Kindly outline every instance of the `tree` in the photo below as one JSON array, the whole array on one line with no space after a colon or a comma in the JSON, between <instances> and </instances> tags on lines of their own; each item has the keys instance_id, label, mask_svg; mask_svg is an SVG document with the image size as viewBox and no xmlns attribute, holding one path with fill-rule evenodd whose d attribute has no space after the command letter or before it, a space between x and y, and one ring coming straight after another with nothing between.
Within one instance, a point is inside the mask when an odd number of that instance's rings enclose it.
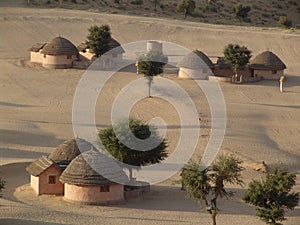
<instances>
[{"instance_id":1,"label":"tree","mask_svg":"<svg viewBox=\"0 0 300 225\"><path fill-rule=\"evenodd\" d=\"M0 194L4 188L5 186L5 182L1 177L0 180ZM2 197L1 193L0 195L0 197Z\"/></svg>"},{"instance_id":2,"label":"tree","mask_svg":"<svg viewBox=\"0 0 300 225\"><path fill-rule=\"evenodd\" d=\"M162 54L162 53L155 51L149 51L147 54L142 56L138 58L137 66L138 72L145 75L143 76L147 79L148 83L149 93L148 91L148 96L151 97L151 85L153 82L153 77L159 74L163 73L163 68L164 66L167 62L167 57Z\"/></svg>"},{"instance_id":3,"label":"tree","mask_svg":"<svg viewBox=\"0 0 300 225\"><path fill-rule=\"evenodd\" d=\"M139 167L145 165L157 163L164 159L167 155L165 150L167 146L165 140L160 137L155 129L152 130L155 143L160 143L155 148L148 151L140 151L130 148L125 145L118 139L112 126L105 129L100 130L98 134L101 141L106 150L117 160L126 164ZM129 119L129 127L133 135L137 138L142 140L149 138L151 134L150 127L146 124L139 120ZM124 127L128 121L124 122L121 122L116 125L116 129L120 131L125 130ZM129 141L130 137L126 132L122 132L122 139ZM132 180L132 168L128 167L130 174L130 180Z\"/></svg>"},{"instance_id":4,"label":"tree","mask_svg":"<svg viewBox=\"0 0 300 225\"><path fill-rule=\"evenodd\" d=\"M244 168L240 165L243 162L231 155L225 156L220 156L214 164L209 168L200 171L199 164L193 163L188 165L184 167L181 174L182 178L182 183L186 189L187 193L190 198L198 200L198 202L205 201L206 209L211 216L214 225L216 225L216 217L218 213L217 202L218 198L227 197L227 198L234 195L234 192L225 190L225 185L226 183L243 185L243 181L241 179L241 172ZM212 198L209 202L209 196L212 196Z\"/></svg>"},{"instance_id":5,"label":"tree","mask_svg":"<svg viewBox=\"0 0 300 225\"><path fill-rule=\"evenodd\" d=\"M88 48L92 49L96 55L96 57L98 57L102 55L110 49L109 43L111 39L111 36L110 27L107 25L98 26L94 25L96 26L91 26L88 30L89 32L86 43Z\"/></svg>"},{"instance_id":6,"label":"tree","mask_svg":"<svg viewBox=\"0 0 300 225\"><path fill-rule=\"evenodd\" d=\"M285 212L285 209L289 210L293 210L297 206L299 199L299 193L291 192L292 188L296 183L296 175L293 173L291 173L286 169L276 167L273 172L267 174L265 178L261 181L254 180L249 183L248 189L245 193L243 199L247 203L249 203L255 206L256 211L256 215L268 224L275 225L280 225L279 221L285 220L284 216Z\"/></svg>"},{"instance_id":7,"label":"tree","mask_svg":"<svg viewBox=\"0 0 300 225\"><path fill-rule=\"evenodd\" d=\"M286 28L290 28L292 25L292 21L290 20L285 16L280 16L278 22L279 26Z\"/></svg>"},{"instance_id":8,"label":"tree","mask_svg":"<svg viewBox=\"0 0 300 225\"><path fill-rule=\"evenodd\" d=\"M223 51L225 62L230 65L235 73L235 79L232 81L240 80L238 81L242 82L242 80L240 76L238 76L238 70L248 64L251 57L251 51L247 49L248 48L244 46L240 47L239 45L235 44L236 45L230 44L226 46Z\"/></svg>"},{"instance_id":9,"label":"tree","mask_svg":"<svg viewBox=\"0 0 300 225\"><path fill-rule=\"evenodd\" d=\"M248 17L250 10L251 12L251 7L249 6L244 6L241 4L239 4L232 7L232 13L234 18L238 19L241 24L241 21L246 21L246 20Z\"/></svg>"},{"instance_id":10,"label":"tree","mask_svg":"<svg viewBox=\"0 0 300 225\"><path fill-rule=\"evenodd\" d=\"M191 15L194 11L196 7L196 4L194 0L180 0L180 2L179 2L177 7L178 11L183 13L184 14L184 18L188 17L187 16L187 15Z\"/></svg>"}]
</instances>

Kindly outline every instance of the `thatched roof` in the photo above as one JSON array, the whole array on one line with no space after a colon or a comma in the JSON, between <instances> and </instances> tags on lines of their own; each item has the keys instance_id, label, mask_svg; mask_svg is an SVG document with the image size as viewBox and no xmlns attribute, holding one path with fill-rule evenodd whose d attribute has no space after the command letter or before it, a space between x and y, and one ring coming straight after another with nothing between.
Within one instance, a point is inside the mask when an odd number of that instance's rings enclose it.
<instances>
[{"instance_id":1,"label":"thatched roof","mask_svg":"<svg viewBox=\"0 0 300 225\"><path fill-rule=\"evenodd\" d=\"M64 171L60 178L61 183L65 183L79 185L107 185L116 183L113 180L120 182L127 182L128 180L127 176L123 171L121 167L113 160L105 155L95 150L92 150L85 152L75 158ZM111 177L111 180L107 179Z\"/></svg>"},{"instance_id":2,"label":"thatched roof","mask_svg":"<svg viewBox=\"0 0 300 225\"><path fill-rule=\"evenodd\" d=\"M124 49L121 47L120 43L113 38L111 38L109 43L110 49L108 50L110 50L112 54L120 54L125 53ZM78 51L85 52L86 52L87 46L88 45L84 42L81 43L81 44L77 46Z\"/></svg>"},{"instance_id":3,"label":"thatched roof","mask_svg":"<svg viewBox=\"0 0 300 225\"><path fill-rule=\"evenodd\" d=\"M75 45L65 38L59 36L53 39L49 42L43 47L42 52L43 54L54 55L77 55L78 53L78 51Z\"/></svg>"},{"instance_id":4,"label":"thatched roof","mask_svg":"<svg viewBox=\"0 0 300 225\"><path fill-rule=\"evenodd\" d=\"M44 42L40 42L35 44L29 49L29 51L34 52L38 52L48 43Z\"/></svg>"},{"instance_id":5,"label":"thatched roof","mask_svg":"<svg viewBox=\"0 0 300 225\"><path fill-rule=\"evenodd\" d=\"M207 55L206 55L202 52L198 50L195 50L187 55L179 62L178 66L180 67L192 69L211 68L215 67L214 66L212 62Z\"/></svg>"},{"instance_id":6,"label":"thatched roof","mask_svg":"<svg viewBox=\"0 0 300 225\"><path fill-rule=\"evenodd\" d=\"M269 51L265 51L255 57L250 63L250 67L254 69L258 69L277 70L281 70L286 69L286 65L280 60L280 58L273 53Z\"/></svg>"},{"instance_id":7,"label":"thatched roof","mask_svg":"<svg viewBox=\"0 0 300 225\"><path fill-rule=\"evenodd\" d=\"M51 160L46 157L47 156L43 156L41 157L30 164L26 169L26 171L30 173L30 174L34 176L38 176L47 169L51 166L56 164Z\"/></svg>"},{"instance_id":8,"label":"thatched roof","mask_svg":"<svg viewBox=\"0 0 300 225\"><path fill-rule=\"evenodd\" d=\"M66 141L58 146L48 157L48 158L54 162L59 164L63 164L67 165L68 164L75 158L83 152L91 149L92 147L92 145L84 140L82 139L77 138L75 139L71 139ZM80 145L80 149L78 148L78 144Z\"/></svg>"}]
</instances>

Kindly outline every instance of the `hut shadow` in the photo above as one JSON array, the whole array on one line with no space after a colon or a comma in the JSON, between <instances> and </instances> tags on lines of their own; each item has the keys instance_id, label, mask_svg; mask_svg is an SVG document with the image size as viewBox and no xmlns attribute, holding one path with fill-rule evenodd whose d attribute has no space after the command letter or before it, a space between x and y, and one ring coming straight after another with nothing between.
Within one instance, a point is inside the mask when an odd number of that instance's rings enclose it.
<instances>
[{"instance_id":1,"label":"hut shadow","mask_svg":"<svg viewBox=\"0 0 300 225\"><path fill-rule=\"evenodd\" d=\"M58 139L52 134L48 133L41 133L39 134L22 131L18 131L10 130L0 129L1 139L0 139L2 143L16 144L21 145L32 146L53 147L58 145L62 143L63 141L64 140Z\"/></svg>"},{"instance_id":2,"label":"hut shadow","mask_svg":"<svg viewBox=\"0 0 300 225\"><path fill-rule=\"evenodd\" d=\"M22 219L5 218L3 218L5 219L0 219L0 224L15 225L64 225L60 223L58 223L47 222L41 221L28 220Z\"/></svg>"},{"instance_id":3,"label":"hut shadow","mask_svg":"<svg viewBox=\"0 0 300 225\"><path fill-rule=\"evenodd\" d=\"M16 163L8 164L1 166L0 167L0 173L1 177L5 180L5 188L2 192L3 195L2 198L13 201L18 202L20 202L14 195L16 188L22 185L26 184L30 182L29 177L29 176L26 172L25 168L31 163L29 162L23 162L19 163Z\"/></svg>"},{"instance_id":4,"label":"hut shadow","mask_svg":"<svg viewBox=\"0 0 300 225\"><path fill-rule=\"evenodd\" d=\"M283 85L284 89L286 86L287 88L291 87L300 86L300 75L289 75L287 74ZM245 82L244 85L254 85L265 86L274 87L278 87L279 90L279 80L259 80L261 81L253 82ZM287 92L289 91L285 91L283 92Z\"/></svg>"},{"instance_id":5,"label":"hut shadow","mask_svg":"<svg viewBox=\"0 0 300 225\"><path fill-rule=\"evenodd\" d=\"M13 107L39 107L41 106L31 105L21 104L6 102L0 101L0 105L2 106Z\"/></svg>"},{"instance_id":6,"label":"hut shadow","mask_svg":"<svg viewBox=\"0 0 300 225\"><path fill-rule=\"evenodd\" d=\"M257 105L274 107L286 108L290 108L299 109L300 107L300 105L279 105L271 104L257 103L251 103L249 104Z\"/></svg>"}]
</instances>

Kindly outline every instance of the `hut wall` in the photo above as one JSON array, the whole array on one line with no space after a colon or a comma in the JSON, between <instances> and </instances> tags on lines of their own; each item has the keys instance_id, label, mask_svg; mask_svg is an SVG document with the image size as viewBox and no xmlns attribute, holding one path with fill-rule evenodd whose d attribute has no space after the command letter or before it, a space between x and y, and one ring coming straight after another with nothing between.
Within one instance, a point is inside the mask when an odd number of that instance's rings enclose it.
<instances>
[{"instance_id":1,"label":"hut wall","mask_svg":"<svg viewBox=\"0 0 300 225\"><path fill-rule=\"evenodd\" d=\"M31 186L38 195L39 193L39 177L31 175L30 179L31 183Z\"/></svg>"},{"instance_id":2,"label":"hut wall","mask_svg":"<svg viewBox=\"0 0 300 225\"><path fill-rule=\"evenodd\" d=\"M214 75L220 77L232 77L233 74L234 76L234 71L230 68L224 67L226 68L219 67L215 67L213 73L214 71Z\"/></svg>"},{"instance_id":3,"label":"hut wall","mask_svg":"<svg viewBox=\"0 0 300 225\"><path fill-rule=\"evenodd\" d=\"M209 75L213 75L211 70L209 69L196 69L180 68L179 71L178 77L181 78L190 78L195 79L206 80Z\"/></svg>"},{"instance_id":4,"label":"hut wall","mask_svg":"<svg viewBox=\"0 0 300 225\"><path fill-rule=\"evenodd\" d=\"M64 186L59 180L59 178L62 172L57 166L53 165L40 174L38 182L39 182L39 186L37 194L39 195L43 194L58 195L63 195L64 193ZM55 176L55 183L51 184L49 178L51 176Z\"/></svg>"},{"instance_id":5,"label":"hut wall","mask_svg":"<svg viewBox=\"0 0 300 225\"><path fill-rule=\"evenodd\" d=\"M66 56L68 55L43 55L43 66L47 68L68 68L72 67L72 62L77 59L76 55Z\"/></svg>"},{"instance_id":6,"label":"hut wall","mask_svg":"<svg viewBox=\"0 0 300 225\"><path fill-rule=\"evenodd\" d=\"M155 41L148 41L147 44L147 52L152 51L156 51L162 53L163 51L163 46L161 42Z\"/></svg>"},{"instance_id":7,"label":"hut wall","mask_svg":"<svg viewBox=\"0 0 300 225\"><path fill-rule=\"evenodd\" d=\"M276 74L273 74L272 70L254 70L254 76L257 75L257 77L258 77L265 80L278 80L281 78L279 77L284 75L284 71L282 70L278 70L277 69Z\"/></svg>"},{"instance_id":8,"label":"hut wall","mask_svg":"<svg viewBox=\"0 0 300 225\"><path fill-rule=\"evenodd\" d=\"M43 61L43 54L42 54L39 52L35 52L31 51L30 54L30 61L34 63L42 63Z\"/></svg>"},{"instance_id":9,"label":"hut wall","mask_svg":"<svg viewBox=\"0 0 300 225\"><path fill-rule=\"evenodd\" d=\"M100 192L100 186L98 185L73 185L65 183L65 191L64 198L67 200L73 201L85 204L106 204L120 201L124 200L124 186L120 184L116 184L110 185L110 189L109 192Z\"/></svg>"},{"instance_id":10,"label":"hut wall","mask_svg":"<svg viewBox=\"0 0 300 225\"><path fill-rule=\"evenodd\" d=\"M80 54L80 59L85 60L93 61L95 57L95 54L88 51L88 48L86 52L79 52Z\"/></svg>"}]
</instances>

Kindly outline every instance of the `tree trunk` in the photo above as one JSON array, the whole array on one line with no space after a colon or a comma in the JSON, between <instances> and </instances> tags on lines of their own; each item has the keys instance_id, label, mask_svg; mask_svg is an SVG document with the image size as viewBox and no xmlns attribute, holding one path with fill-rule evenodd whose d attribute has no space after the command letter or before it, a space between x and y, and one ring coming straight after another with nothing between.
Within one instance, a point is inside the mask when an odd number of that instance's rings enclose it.
<instances>
[{"instance_id":1,"label":"tree trunk","mask_svg":"<svg viewBox=\"0 0 300 225\"><path fill-rule=\"evenodd\" d=\"M132 169L130 166L129 171L129 178L131 182L133 180L133 176Z\"/></svg>"},{"instance_id":2,"label":"tree trunk","mask_svg":"<svg viewBox=\"0 0 300 225\"><path fill-rule=\"evenodd\" d=\"M213 211L211 215L213 223L213 225L217 225L216 220L216 213Z\"/></svg>"},{"instance_id":3,"label":"tree trunk","mask_svg":"<svg viewBox=\"0 0 300 225\"><path fill-rule=\"evenodd\" d=\"M148 76L147 78L148 82L148 97L151 98L151 87L152 81L152 77Z\"/></svg>"}]
</instances>

